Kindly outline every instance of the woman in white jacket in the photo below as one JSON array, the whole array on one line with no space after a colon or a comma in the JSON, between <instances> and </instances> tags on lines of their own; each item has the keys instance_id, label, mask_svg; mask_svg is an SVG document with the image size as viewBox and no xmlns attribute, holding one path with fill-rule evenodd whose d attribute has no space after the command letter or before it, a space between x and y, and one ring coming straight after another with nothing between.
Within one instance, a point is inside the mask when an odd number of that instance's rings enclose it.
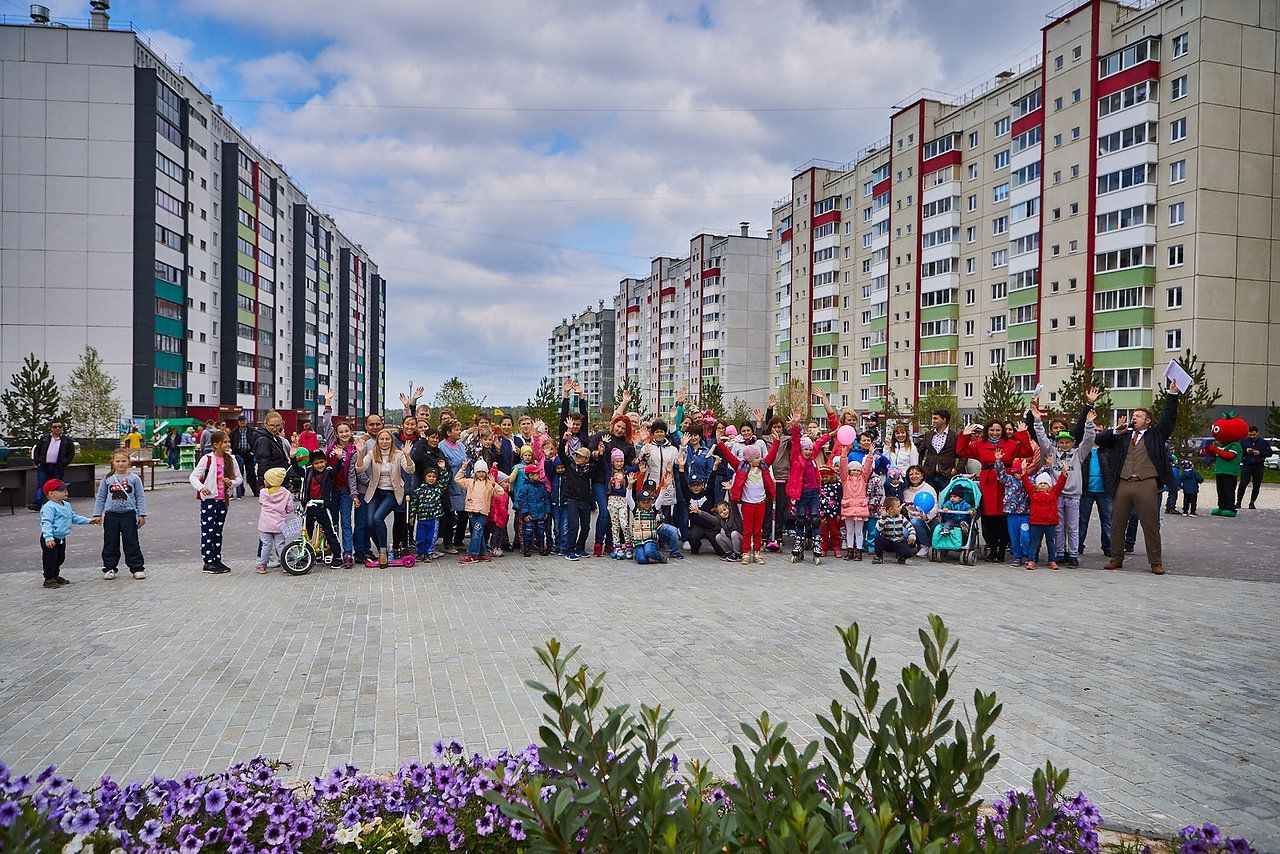
<instances>
[{"instance_id":1,"label":"woman in white jacket","mask_svg":"<svg viewBox=\"0 0 1280 854\"><path fill-rule=\"evenodd\" d=\"M200 507L200 547L204 565L202 571L207 574L224 574L232 571L221 559L223 533L229 499L243 482L243 475L231 451L231 441L226 431L214 430L211 434L211 450L198 461L188 480L196 492Z\"/></svg>"},{"instance_id":2,"label":"woman in white jacket","mask_svg":"<svg viewBox=\"0 0 1280 854\"><path fill-rule=\"evenodd\" d=\"M884 454L888 461L888 466L895 466L904 471L915 465L919 465L919 457L917 448L912 442L908 425L904 422L899 422L893 428L892 433L884 448Z\"/></svg>"}]
</instances>

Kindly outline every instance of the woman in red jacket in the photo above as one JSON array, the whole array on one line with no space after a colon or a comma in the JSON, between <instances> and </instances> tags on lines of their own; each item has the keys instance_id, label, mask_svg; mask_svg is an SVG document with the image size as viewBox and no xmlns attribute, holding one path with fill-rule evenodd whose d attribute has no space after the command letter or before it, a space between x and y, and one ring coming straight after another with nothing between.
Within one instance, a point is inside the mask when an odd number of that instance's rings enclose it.
<instances>
[{"instance_id":1,"label":"woman in red jacket","mask_svg":"<svg viewBox=\"0 0 1280 854\"><path fill-rule=\"evenodd\" d=\"M957 456L977 460L981 465L979 483L982 494L982 531L986 546L983 559L991 561L1003 561L1009 545L1009 537L1003 509L1003 488L994 467L996 449L1002 450L1002 458L1007 466L1016 458L1026 458L1032 456L1033 448L1025 423L1018 421L1016 433L1006 437L1003 423L997 420L988 423L985 428L977 424L969 424L958 437L956 449ZM939 500L944 502L945 496L939 495Z\"/></svg>"}]
</instances>

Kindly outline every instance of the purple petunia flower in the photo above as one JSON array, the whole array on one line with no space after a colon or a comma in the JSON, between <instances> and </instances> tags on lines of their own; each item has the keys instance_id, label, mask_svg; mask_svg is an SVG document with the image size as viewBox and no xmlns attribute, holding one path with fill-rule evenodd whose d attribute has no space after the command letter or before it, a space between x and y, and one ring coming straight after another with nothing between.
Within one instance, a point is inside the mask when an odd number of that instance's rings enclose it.
<instances>
[{"instance_id":1,"label":"purple petunia flower","mask_svg":"<svg viewBox=\"0 0 1280 854\"><path fill-rule=\"evenodd\" d=\"M448 835L447 840L450 850L458 850L465 842L465 837L461 831L456 829Z\"/></svg>"},{"instance_id":2,"label":"purple petunia flower","mask_svg":"<svg viewBox=\"0 0 1280 854\"><path fill-rule=\"evenodd\" d=\"M281 845L285 840L287 836L287 830L285 824L269 824L264 833L263 839L268 845L275 846Z\"/></svg>"},{"instance_id":3,"label":"purple petunia flower","mask_svg":"<svg viewBox=\"0 0 1280 854\"><path fill-rule=\"evenodd\" d=\"M91 832L98 827L98 816L95 810L87 808L78 811L68 821L64 818L64 828L75 835L83 835Z\"/></svg>"},{"instance_id":4,"label":"purple petunia flower","mask_svg":"<svg viewBox=\"0 0 1280 854\"><path fill-rule=\"evenodd\" d=\"M516 841L522 841L526 839L526 834L523 828L522 822L518 820L513 820L508 828L508 832L511 838Z\"/></svg>"},{"instance_id":5,"label":"purple petunia flower","mask_svg":"<svg viewBox=\"0 0 1280 854\"><path fill-rule=\"evenodd\" d=\"M143 842L149 846L153 846L157 844L161 836L163 829L161 822L155 819L148 819L139 832L139 837Z\"/></svg>"},{"instance_id":6,"label":"purple petunia flower","mask_svg":"<svg viewBox=\"0 0 1280 854\"><path fill-rule=\"evenodd\" d=\"M218 788L213 788L206 793L204 799L204 808L210 813L216 814L221 812L227 804L228 799L224 791Z\"/></svg>"},{"instance_id":7,"label":"purple petunia flower","mask_svg":"<svg viewBox=\"0 0 1280 854\"><path fill-rule=\"evenodd\" d=\"M455 740L450 742L449 747L449 751L451 754L460 756L463 752L463 746L457 741Z\"/></svg>"},{"instance_id":8,"label":"purple petunia flower","mask_svg":"<svg viewBox=\"0 0 1280 854\"><path fill-rule=\"evenodd\" d=\"M179 849L180 854L197 854L203 847L203 840L194 834L190 834L179 842Z\"/></svg>"},{"instance_id":9,"label":"purple petunia flower","mask_svg":"<svg viewBox=\"0 0 1280 854\"><path fill-rule=\"evenodd\" d=\"M254 773L253 778L254 783L264 786L270 784L274 778L274 773L270 767L259 767Z\"/></svg>"},{"instance_id":10,"label":"purple petunia flower","mask_svg":"<svg viewBox=\"0 0 1280 854\"><path fill-rule=\"evenodd\" d=\"M1221 831L1216 825L1207 822L1202 825L1201 831L1203 839L1211 845L1217 845L1221 840Z\"/></svg>"},{"instance_id":11,"label":"purple petunia flower","mask_svg":"<svg viewBox=\"0 0 1280 854\"><path fill-rule=\"evenodd\" d=\"M16 801L5 801L0 803L0 827L9 827L15 822L21 813L21 809Z\"/></svg>"},{"instance_id":12,"label":"purple petunia flower","mask_svg":"<svg viewBox=\"0 0 1280 854\"><path fill-rule=\"evenodd\" d=\"M442 757L445 751L445 745L443 741L438 738L433 744L433 752L436 757Z\"/></svg>"},{"instance_id":13,"label":"purple petunia flower","mask_svg":"<svg viewBox=\"0 0 1280 854\"><path fill-rule=\"evenodd\" d=\"M480 818L476 820L476 828L478 833L483 836L489 835L495 829L497 815L495 806L491 804L486 807L484 812Z\"/></svg>"}]
</instances>

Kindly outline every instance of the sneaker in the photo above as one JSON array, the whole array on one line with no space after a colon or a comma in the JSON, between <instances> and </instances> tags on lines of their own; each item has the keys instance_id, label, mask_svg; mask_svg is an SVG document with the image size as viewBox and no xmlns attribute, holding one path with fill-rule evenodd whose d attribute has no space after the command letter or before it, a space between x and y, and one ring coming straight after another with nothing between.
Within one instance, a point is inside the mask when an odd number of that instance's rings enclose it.
<instances>
[{"instance_id":1,"label":"sneaker","mask_svg":"<svg viewBox=\"0 0 1280 854\"><path fill-rule=\"evenodd\" d=\"M901 565L906 565L906 557L898 554L897 559L897 563Z\"/></svg>"},{"instance_id":2,"label":"sneaker","mask_svg":"<svg viewBox=\"0 0 1280 854\"><path fill-rule=\"evenodd\" d=\"M570 551L566 552L564 556L566 560L574 561L578 561L579 557L576 552Z\"/></svg>"},{"instance_id":3,"label":"sneaker","mask_svg":"<svg viewBox=\"0 0 1280 854\"><path fill-rule=\"evenodd\" d=\"M1079 566L1079 562L1077 558L1071 557L1066 562L1068 566L1074 568Z\"/></svg>"},{"instance_id":4,"label":"sneaker","mask_svg":"<svg viewBox=\"0 0 1280 854\"><path fill-rule=\"evenodd\" d=\"M735 559L733 554L727 552L719 556L719 560L726 562L734 562Z\"/></svg>"},{"instance_id":5,"label":"sneaker","mask_svg":"<svg viewBox=\"0 0 1280 854\"><path fill-rule=\"evenodd\" d=\"M740 560L741 565L750 565L752 559L750 553L742 553Z\"/></svg>"},{"instance_id":6,"label":"sneaker","mask_svg":"<svg viewBox=\"0 0 1280 854\"><path fill-rule=\"evenodd\" d=\"M217 565L226 572L231 572L231 567L224 562L220 558L217 562Z\"/></svg>"},{"instance_id":7,"label":"sneaker","mask_svg":"<svg viewBox=\"0 0 1280 854\"><path fill-rule=\"evenodd\" d=\"M1124 549L1124 554L1133 554L1135 550L1135 546L1126 545Z\"/></svg>"},{"instance_id":8,"label":"sneaker","mask_svg":"<svg viewBox=\"0 0 1280 854\"><path fill-rule=\"evenodd\" d=\"M683 551L692 551L692 546L690 542L684 541L681 545Z\"/></svg>"},{"instance_id":9,"label":"sneaker","mask_svg":"<svg viewBox=\"0 0 1280 854\"><path fill-rule=\"evenodd\" d=\"M111 569L103 572L103 578L106 580L116 579L117 575L117 570Z\"/></svg>"},{"instance_id":10,"label":"sneaker","mask_svg":"<svg viewBox=\"0 0 1280 854\"><path fill-rule=\"evenodd\" d=\"M492 552L492 557L500 557L504 554L503 550L499 548L495 548Z\"/></svg>"},{"instance_id":11,"label":"sneaker","mask_svg":"<svg viewBox=\"0 0 1280 854\"><path fill-rule=\"evenodd\" d=\"M1257 509L1254 502L1251 501L1248 506L1248 509L1254 510ZM1190 515L1195 515L1194 512Z\"/></svg>"},{"instance_id":12,"label":"sneaker","mask_svg":"<svg viewBox=\"0 0 1280 854\"><path fill-rule=\"evenodd\" d=\"M551 552L547 547L543 547L539 553L542 556L548 556Z\"/></svg>"},{"instance_id":13,"label":"sneaker","mask_svg":"<svg viewBox=\"0 0 1280 854\"><path fill-rule=\"evenodd\" d=\"M140 569L132 573L132 577L138 580L142 580L146 578L146 574L145 570Z\"/></svg>"},{"instance_id":14,"label":"sneaker","mask_svg":"<svg viewBox=\"0 0 1280 854\"><path fill-rule=\"evenodd\" d=\"M597 558L601 557L603 552L603 544L600 542L595 542L593 550L593 556Z\"/></svg>"},{"instance_id":15,"label":"sneaker","mask_svg":"<svg viewBox=\"0 0 1280 854\"><path fill-rule=\"evenodd\" d=\"M46 589L55 589L61 586L56 578L54 579L45 579L42 586Z\"/></svg>"},{"instance_id":16,"label":"sneaker","mask_svg":"<svg viewBox=\"0 0 1280 854\"><path fill-rule=\"evenodd\" d=\"M875 564L883 564L883 557L879 555L873 556L872 563Z\"/></svg>"},{"instance_id":17,"label":"sneaker","mask_svg":"<svg viewBox=\"0 0 1280 854\"><path fill-rule=\"evenodd\" d=\"M1010 565L1013 567L1020 567L1025 565L1025 561L1018 556L1014 556L1012 560Z\"/></svg>"},{"instance_id":18,"label":"sneaker","mask_svg":"<svg viewBox=\"0 0 1280 854\"><path fill-rule=\"evenodd\" d=\"M354 566L354 559L352 554L348 553L349 554L344 554L342 562L342 567L349 569Z\"/></svg>"},{"instance_id":19,"label":"sneaker","mask_svg":"<svg viewBox=\"0 0 1280 854\"><path fill-rule=\"evenodd\" d=\"M443 550L446 554L453 555L459 554L459 549L452 546L447 547Z\"/></svg>"},{"instance_id":20,"label":"sneaker","mask_svg":"<svg viewBox=\"0 0 1280 854\"><path fill-rule=\"evenodd\" d=\"M492 562L492 557L487 554L483 554L476 559L480 562Z\"/></svg>"},{"instance_id":21,"label":"sneaker","mask_svg":"<svg viewBox=\"0 0 1280 854\"><path fill-rule=\"evenodd\" d=\"M206 574L221 574L221 569L215 564L205 564L202 569L202 572Z\"/></svg>"},{"instance_id":22,"label":"sneaker","mask_svg":"<svg viewBox=\"0 0 1280 854\"><path fill-rule=\"evenodd\" d=\"M756 551L753 555L753 562L757 565L762 565L765 563L762 552Z\"/></svg>"},{"instance_id":23,"label":"sneaker","mask_svg":"<svg viewBox=\"0 0 1280 854\"><path fill-rule=\"evenodd\" d=\"M274 556L268 560L267 565L266 565L268 569L275 569L281 566L280 560Z\"/></svg>"},{"instance_id":24,"label":"sneaker","mask_svg":"<svg viewBox=\"0 0 1280 854\"><path fill-rule=\"evenodd\" d=\"M1059 570L1059 564L1055 561L1049 561L1048 568L1055 571Z\"/></svg>"},{"instance_id":25,"label":"sneaker","mask_svg":"<svg viewBox=\"0 0 1280 854\"><path fill-rule=\"evenodd\" d=\"M527 558L531 556L531 550L526 546L521 549L521 553L523 557Z\"/></svg>"},{"instance_id":26,"label":"sneaker","mask_svg":"<svg viewBox=\"0 0 1280 854\"><path fill-rule=\"evenodd\" d=\"M681 551L675 551L670 554L671 559L679 560L683 560L685 556Z\"/></svg>"},{"instance_id":27,"label":"sneaker","mask_svg":"<svg viewBox=\"0 0 1280 854\"><path fill-rule=\"evenodd\" d=\"M426 562L429 560L429 556L423 552L417 552L414 559L418 562Z\"/></svg>"}]
</instances>

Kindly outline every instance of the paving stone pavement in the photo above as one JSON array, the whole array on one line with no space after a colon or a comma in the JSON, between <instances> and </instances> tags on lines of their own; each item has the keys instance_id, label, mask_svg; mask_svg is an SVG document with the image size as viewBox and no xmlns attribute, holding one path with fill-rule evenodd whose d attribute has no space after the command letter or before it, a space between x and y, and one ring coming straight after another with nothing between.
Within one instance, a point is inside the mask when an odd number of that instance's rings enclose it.
<instances>
[{"instance_id":1,"label":"paving stone pavement","mask_svg":"<svg viewBox=\"0 0 1280 854\"><path fill-rule=\"evenodd\" d=\"M819 736L814 716L841 694L842 651L833 627L857 620L871 635L885 681L919 651L916 632L931 611L942 615L960 645L957 697L971 697L974 687L997 691L1005 709L995 733L1002 760L989 779L989 793L1025 783L1045 759L1072 769L1072 783L1097 799L1110 825L1165 832L1206 819L1249 837L1261 851L1280 851L1280 626L1280 585L1250 580L1090 570L1026 572L1004 567L844 563L794 567L779 557L751 569L699 557L662 567L506 556L478 569L445 563L382 571L321 569L306 577L255 576L248 560L232 560L234 574L208 578L192 567L187 542L162 548L165 507L190 510L159 490L147 547L150 579L103 582L92 567L97 530L77 529L71 587L45 592L30 569L0 573L0 759L27 771L53 762L85 784L104 772L127 779L216 769L260 753L289 761L302 776L345 762L385 772L407 758L428 756L435 738L454 739L484 753L532 741L542 708L523 680L542 676L531 648L552 636L582 645L585 662L607 670L610 699L673 706L681 755L702 755L727 770L730 745L742 741L737 724L765 710L789 721L798 740ZM13 534L11 521L1 533L34 548L34 536Z\"/></svg>"}]
</instances>

